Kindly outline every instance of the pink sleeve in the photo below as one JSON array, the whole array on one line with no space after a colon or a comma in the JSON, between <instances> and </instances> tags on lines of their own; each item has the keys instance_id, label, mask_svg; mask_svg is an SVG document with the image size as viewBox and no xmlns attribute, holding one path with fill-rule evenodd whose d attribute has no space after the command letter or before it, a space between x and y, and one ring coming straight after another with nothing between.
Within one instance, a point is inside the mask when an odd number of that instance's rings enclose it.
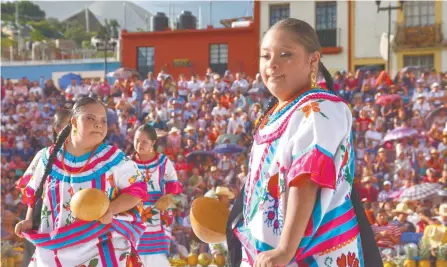
<instances>
[{"instance_id":1,"label":"pink sleeve","mask_svg":"<svg viewBox=\"0 0 447 267\"><path fill-rule=\"evenodd\" d=\"M147 199L148 198L147 187L147 183L143 182L136 182L121 190L120 194L128 194L133 196L138 197L143 200Z\"/></svg>"},{"instance_id":2,"label":"pink sleeve","mask_svg":"<svg viewBox=\"0 0 447 267\"><path fill-rule=\"evenodd\" d=\"M332 158L325 154L315 147L313 149L292 162L290 169L288 171L286 180L288 185L289 185L302 174L310 174L310 179L314 182L321 187L326 188L335 189L336 173L334 162Z\"/></svg>"},{"instance_id":3,"label":"pink sleeve","mask_svg":"<svg viewBox=\"0 0 447 267\"><path fill-rule=\"evenodd\" d=\"M172 194L176 195L181 193L183 189L181 183L177 181L168 181L165 186L165 190L167 194Z\"/></svg>"}]
</instances>

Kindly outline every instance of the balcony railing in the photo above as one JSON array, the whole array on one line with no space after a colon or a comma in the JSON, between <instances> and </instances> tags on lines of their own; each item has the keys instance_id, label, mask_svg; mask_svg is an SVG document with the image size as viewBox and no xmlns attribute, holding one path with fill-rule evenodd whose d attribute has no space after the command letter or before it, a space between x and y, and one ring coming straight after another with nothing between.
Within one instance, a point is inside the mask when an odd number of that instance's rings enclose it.
<instances>
[{"instance_id":1,"label":"balcony railing","mask_svg":"<svg viewBox=\"0 0 447 267\"><path fill-rule=\"evenodd\" d=\"M437 24L421 26L407 26L404 24L397 24L396 31L395 44L397 49L408 48L436 47L440 46L445 45L445 41L443 41L442 28L442 24L439 23Z\"/></svg>"}]
</instances>

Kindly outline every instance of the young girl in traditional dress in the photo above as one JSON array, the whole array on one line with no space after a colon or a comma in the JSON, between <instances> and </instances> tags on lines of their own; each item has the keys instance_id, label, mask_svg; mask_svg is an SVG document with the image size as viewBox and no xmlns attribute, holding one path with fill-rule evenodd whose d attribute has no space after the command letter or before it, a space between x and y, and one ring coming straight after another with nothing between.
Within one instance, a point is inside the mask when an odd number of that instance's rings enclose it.
<instances>
[{"instance_id":1,"label":"young girl in traditional dress","mask_svg":"<svg viewBox=\"0 0 447 267\"><path fill-rule=\"evenodd\" d=\"M145 231L138 244L137 250L145 266L170 267L168 259L170 240L171 237L172 211L167 209L173 202L172 196L182 192L182 187L177 177L173 164L165 155L161 154L156 151L157 134L154 128L146 124L139 127L135 133L134 142L135 153L133 159L137 164L139 169L143 174L145 183L147 183L148 197L144 202L142 214L142 219L145 224Z\"/></svg>"},{"instance_id":2,"label":"young girl in traditional dress","mask_svg":"<svg viewBox=\"0 0 447 267\"><path fill-rule=\"evenodd\" d=\"M241 193L243 202L242 220L236 220L233 232L242 245L241 266L271 267L276 266L316 266L359 267L364 266L364 256L357 217L351 199L351 193L354 174L354 160L351 136L352 116L348 106L341 98L317 86L317 75L319 71L324 75L328 88L332 88L332 81L329 73L320 61L321 47L316 31L306 22L290 18L278 22L265 34L261 47L260 72L264 83L274 96L260 120L255 136L250 158L250 169L244 189ZM229 221L230 225L234 223L232 210ZM227 239L231 251L232 238ZM236 199L235 207L239 205Z\"/></svg>"},{"instance_id":3,"label":"young girl in traditional dress","mask_svg":"<svg viewBox=\"0 0 447 267\"><path fill-rule=\"evenodd\" d=\"M142 266L133 248L144 230L143 224L139 223L140 215L135 207L147 196L147 187L135 163L125 157L124 153L115 147L103 144L107 131L106 108L95 99L86 97L79 100L72 108L70 122L60 133L55 144L44 151L28 184L24 190L24 202L29 206L26 219L18 223L15 230L17 235L25 237L37 247L29 266L108 266ZM94 188L104 191L111 201L107 212L97 221L88 222L79 220L73 217L70 206L70 200L75 193L85 188ZM41 202L35 196L43 185L41 217L40 226L32 212L36 202ZM44 185L40 182L45 181Z\"/></svg>"}]
</instances>

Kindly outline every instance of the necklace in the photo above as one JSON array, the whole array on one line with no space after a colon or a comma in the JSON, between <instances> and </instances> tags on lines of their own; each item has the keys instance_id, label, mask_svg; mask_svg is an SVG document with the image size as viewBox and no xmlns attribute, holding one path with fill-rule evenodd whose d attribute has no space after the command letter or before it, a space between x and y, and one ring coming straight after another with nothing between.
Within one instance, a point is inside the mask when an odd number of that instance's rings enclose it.
<instances>
[{"instance_id":1,"label":"necklace","mask_svg":"<svg viewBox=\"0 0 447 267\"><path fill-rule=\"evenodd\" d=\"M99 146L99 144L95 146L95 147L92 151L92 152L87 160L85 164L82 168L77 171L68 171L65 166L65 162L64 164L65 158L66 148L67 140L64 144L62 155L61 164L65 172L71 174L76 174L80 173L89 165L90 161L93 157L96 151Z\"/></svg>"},{"instance_id":2,"label":"necklace","mask_svg":"<svg viewBox=\"0 0 447 267\"><path fill-rule=\"evenodd\" d=\"M282 112L284 108L288 107L290 103L295 102L295 101L302 93L301 91L295 95L288 100L284 102L278 110L276 110L278 107L279 103L276 103L267 113L264 117L260 124L260 128L263 129L269 121L271 116L271 115L275 115L285 113L283 112Z\"/></svg>"},{"instance_id":3,"label":"necklace","mask_svg":"<svg viewBox=\"0 0 447 267\"><path fill-rule=\"evenodd\" d=\"M143 163L143 162L139 157L138 155L139 161L141 161L142 163L140 163L144 166L146 175L146 180L150 180L149 179L153 173L158 169L156 168L155 167L153 171L151 171L149 169L149 164L147 164ZM154 161L158 161L159 155L157 152L154 160ZM136 158L138 154L135 154L135 156Z\"/></svg>"}]
</instances>

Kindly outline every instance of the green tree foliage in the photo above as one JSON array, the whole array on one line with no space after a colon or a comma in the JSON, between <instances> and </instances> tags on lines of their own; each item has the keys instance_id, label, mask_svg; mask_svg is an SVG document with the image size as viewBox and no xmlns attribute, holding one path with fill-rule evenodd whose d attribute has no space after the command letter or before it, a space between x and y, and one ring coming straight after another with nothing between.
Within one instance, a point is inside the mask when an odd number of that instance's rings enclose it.
<instances>
[{"instance_id":1,"label":"green tree foliage","mask_svg":"<svg viewBox=\"0 0 447 267\"><path fill-rule=\"evenodd\" d=\"M109 28L109 32L111 33L111 37L118 38L119 36L119 31L120 27L121 27L116 19L111 19L108 23L107 27Z\"/></svg>"},{"instance_id":2,"label":"green tree foliage","mask_svg":"<svg viewBox=\"0 0 447 267\"><path fill-rule=\"evenodd\" d=\"M17 46L17 41L15 40L10 39L6 37L1 37L1 47L6 47Z\"/></svg>"},{"instance_id":3,"label":"green tree foliage","mask_svg":"<svg viewBox=\"0 0 447 267\"><path fill-rule=\"evenodd\" d=\"M83 47L82 46L83 41L90 41L91 37L95 35L95 33L89 33L85 31L85 27L82 24L78 23L70 23L72 24L68 25L64 33L65 38L68 39L73 40L79 47Z\"/></svg>"},{"instance_id":4,"label":"green tree foliage","mask_svg":"<svg viewBox=\"0 0 447 267\"><path fill-rule=\"evenodd\" d=\"M40 21L45 19L45 11L41 10L39 6L29 1L18 1L19 17L19 23L24 24L30 21ZM14 22L15 20L16 9L15 2L1 2L1 14L2 20Z\"/></svg>"},{"instance_id":5,"label":"green tree foliage","mask_svg":"<svg viewBox=\"0 0 447 267\"><path fill-rule=\"evenodd\" d=\"M38 32L44 39L55 39L62 38L64 37L62 31L63 31L63 27L61 23L56 19L46 19L48 20L44 20L36 22L29 22L29 25L33 27L34 30L31 35L33 35L34 31ZM34 42L33 38L32 39Z\"/></svg>"}]
</instances>

